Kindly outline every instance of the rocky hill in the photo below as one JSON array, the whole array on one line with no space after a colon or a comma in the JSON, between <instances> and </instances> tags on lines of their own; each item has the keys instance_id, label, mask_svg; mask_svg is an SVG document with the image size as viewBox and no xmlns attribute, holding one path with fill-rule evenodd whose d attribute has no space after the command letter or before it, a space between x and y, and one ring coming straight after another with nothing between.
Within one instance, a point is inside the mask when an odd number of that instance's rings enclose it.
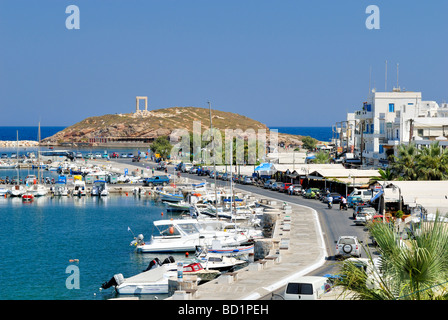
<instances>
[{"instance_id":1,"label":"rocky hill","mask_svg":"<svg viewBox=\"0 0 448 320\"><path fill-rule=\"evenodd\" d=\"M132 138L140 139L145 138L152 140L160 136L167 136L177 129L186 129L192 133L194 121L200 121L202 133L210 127L209 109L205 108L191 107L172 107L149 111L141 110L135 113L123 114L110 114L102 116L92 117L87 118L59 132L52 136L42 140L42 144L51 145L58 145L66 143L90 143L92 139L96 137L117 139L124 138L132 140ZM251 128L256 132L260 129L266 129L269 134L269 130L266 125L242 115L234 113L212 110L212 118L213 126L221 130L230 129L241 129L244 131ZM286 145L291 144L296 146L301 144L301 136L296 136L279 134L279 142L284 142Z\"/></svg>"}]
</instances>

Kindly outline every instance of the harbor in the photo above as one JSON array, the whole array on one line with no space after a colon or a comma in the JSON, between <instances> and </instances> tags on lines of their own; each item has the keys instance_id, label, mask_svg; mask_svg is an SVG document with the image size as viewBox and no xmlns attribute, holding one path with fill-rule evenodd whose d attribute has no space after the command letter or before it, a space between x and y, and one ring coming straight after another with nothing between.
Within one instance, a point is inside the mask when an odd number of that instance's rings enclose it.
<instances>
[{"instance_id":1,"label":"harbor","mask_svg":"<svg viewBox=\"0 0 448 320\"><path fill-rule=\"evenodd\" d=\"M323 263L325 255L325 246L323 242L316 213L310 208L286 205L282 202L252 193L246 193L239 190L234 194L237 198L246 199L253 203L258 203L265 213L272 217L269 219L275 221L271 236L267 238L259 237L255 240L257 248L262 248L255 261L252 255L250 264L237 271L222 275L216 279L200 285L186 295L182 295L182 290L162 297L173 299L257 299L263 297L283 285L288 278L295 275L305 273ZM0 202L3 207L23 205L22 210L29 210L37 208L76 206L74 213L84 211L88 212L93 205L98 211L103 206L106 213L110 211L112 206L132 204L132 212L143 210L145 206L152 212L157 211L148 223L160 219L171 219L179 216L175 213L171 213L168 205L160 200L157 190L161 187L145 187L139 182L110 184L108 189L110 193L106 196L95 197L91 195L92 186L87 187L85 196L73 195L74 183L66 195L55 195L50 192L51 184L48 186L49 194L28 201L5 194ZM142 173L142 168L128 163L97 160L92 167L102 171L108 170L112 173L124 172L125 167L131 172ZM170 185L164 187L166 192L172 192L176 189L187 188L204 182L200 178L180 177L175 177ZM144 269L144 264L156 256L162 259L167 257L167 253L139 254L134 254L132 249L128 252L127 261L131 257L130 263L137 261L137 269ZM113 291L98 291L100 283L89 298L113 298ZM85 260L81 254L74 254L70 256L76 258L80 267ZM119 270L115 270L111 272L131 273L128 270L135 270L135 266ZM185 252L174 253L175 259L183 260ZM316 250L304 250L300 248L311 246ZM126 232L127 225L121 224L122 232ZM120 251L125 250L128 245L122 243ZM156 170L156 174L162 175L164 173ZM118 295L120 299L130 297ZM136 229L130 222L130 229ZM148 171L148 175L152 177L152 171ZM301 230L301 232L291 232L291 230ZM131 239L129 230L126 235ZM149 297L137 295L144 299ZM11 187L5 184L4 189ZM127 262L123 260L120 265ZM93 283L88 286L93 288ZM64 243L70 242L65 239Z\"/></svg>"}]
</instances>

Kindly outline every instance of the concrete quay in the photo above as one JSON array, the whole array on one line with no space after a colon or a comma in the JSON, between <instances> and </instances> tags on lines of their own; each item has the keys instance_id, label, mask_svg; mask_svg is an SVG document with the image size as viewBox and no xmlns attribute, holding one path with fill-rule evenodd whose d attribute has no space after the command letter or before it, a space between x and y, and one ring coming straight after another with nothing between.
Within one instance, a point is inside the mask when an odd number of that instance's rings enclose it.
<instances>
[{"instance_id":1,"label":"concrete quay","mask_svg":"<svg viewBox=\"0 0 448 320\"><path fill-rule=\"evenodd\" d=\"M283 286L292 278L305 275L324 264L326 255L326 249L317 213L314 209L298 205L287 205L285 210L282 203L276 206L279 212L279 216L272 239L274 246L269 254L265 259L252 263L246 267L228 275L223 275L216 279L199 286L191 297L174 295L172 299L181 298L196 300L256 300L272 293Z\"/></svg>"}]
</instances>

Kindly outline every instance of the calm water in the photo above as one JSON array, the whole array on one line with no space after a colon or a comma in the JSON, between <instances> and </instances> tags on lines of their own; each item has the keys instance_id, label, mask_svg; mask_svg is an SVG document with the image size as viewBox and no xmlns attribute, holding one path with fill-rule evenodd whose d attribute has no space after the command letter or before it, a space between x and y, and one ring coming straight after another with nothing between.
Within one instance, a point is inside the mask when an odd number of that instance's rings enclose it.
<instances>
[{"instance_id":1,"label":"calm water","mask_svg":"<svg viewBox=\"0 0 448 320\"><path fill-rule=\"evenodd\" d=\"M168 255L137 254L129 244L133 237L128 227L136 234L143 233L148 240L153 231L152 221L162 219L161 212L165 212L164 218L169 218L165 206L146 198L139 198L115 195L105 198L59 198L43 197L25 205L20 199L10 198L0 198L0 246L1 250L0 269L0 299L83 300L106 299L114 296L114 291L110 289L101 292L99 289L102 283L109 280L115 273L122 273L126 278L143 271L155 256L162 259ZM322 141L331 140L331 128L313 127L276 127L280 132L311 136ZM19 140L37 140L37 127L0 127L0 140L16 140L16 130L19 130ZM66 270L72 266L79 268L80 289L67 289L66 280L72 274ZM62 127L41 127L42 139L64 129ZM0 177L18 175L16 170L0 170ZM24 177L28 174L37 174L37 170L20 170L20 176ZM90 150L92 149L80 149L83 153L104 151L104 149ZM12 153L17 151L13 148L0 150L0 153ZM44 171L44 176L57 177L54 172ZM136 151L131 148L119 152ZM80 262L69 262L77 258ZM26 150L19 151L36 151L32 148ZM176 261L182 257L178 255Z\"/></svg>"},{"instance_id":2,"label":"calm water","mask_svg":"<svg viewBox=\"0 0 448 320\"><path fill-rule=\"evenodd\" d=\"M332 128L330 127L273 127L273 126L269 128L272 129L278 129L278 132L281 133L299 135L306 136L310 136L320 141L329 142L332 138Z\"/></svg>"},{"instance_id":3,"label":"calm water","mask_svg":"<svg viewBox=\"0 0 448 320\"><path fill-rule=\"evenodd\" d=\"M81 299L85 300L104 299L114 296L112 288L102 292L98 291L102 283L108 280L116 273L121 273L126 277L134 275L145 269L154 255L138 254L128 245L133 238L132 233L128 231L128 225L135 234L143 233L147 239L152 231L152 220L161 219L161 212L165 211L164 205L154 202L148 198L136 198L116 195L101 199L88 197L78 198L60 198L42 197L29 204L22 203L21 199L11 198L0 198L0 212L2 219L0 226L0 246L2 251L0 265L2 284L0 288L0 299L39 299L50 300L61 299L68 300ZM66 289L66 279L72 274L65 271L71 264L79 267L80 289ZM79 262L71 263L69 259L79 259Z\"/></svg>"},{"instance_id":4,"label":"calm water","mask_svg":"<svg viewBox=\"0 0 448 320\"><path fill-rule=\"evenodd\" d=\"M310 136L317 139L321 141L329 141L332 137L332 127L279 127L271 126L270 129L278 129L278 132L283 133L301 135L306 136ZM38 127L5 127L0 126L0 140L15 141L16 139L17 129L19 132L19 140L38 140ZM53 127L41 127L41 139L51 136L60 131L66 127Z\"/></svg>"}]
</instances>

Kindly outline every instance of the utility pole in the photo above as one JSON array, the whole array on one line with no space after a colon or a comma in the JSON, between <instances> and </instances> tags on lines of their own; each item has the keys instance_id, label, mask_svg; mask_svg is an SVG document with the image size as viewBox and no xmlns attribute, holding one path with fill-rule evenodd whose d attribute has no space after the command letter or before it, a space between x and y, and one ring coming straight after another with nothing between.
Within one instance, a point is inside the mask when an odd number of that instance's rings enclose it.
<instances>
[{"instance_id":1,"label":"utility pole","mask_svg":"<svg viewBox=\"0 0 448 320\"><path fill-rule=\"evenodd\" d=\"M216 216L217 220L219 218L218 213L218 201L216 188L217 188L216 182L217 184L216 175L217 177L216 166L216 154L215 145L214 147L215 141L213 132L212 119L211 108L211 104L208 100L209 109L210 123L210 131L212 139L213 158L214 170L214 181L215 187L214 185L215 197L215 202Z\"/></svg>"},{"instance_id":2,"label":"utility pole","mask_svg":"<svg viewBox=\"0 0 448 320\"><path fill-rule=\"evenodd\" d=\"M363 129L365 121L366 120L361 120L360 124L361 136L361 141L360 145L361 153L361 168L363 165L363 157L364 145L364 141L363 137L364 127Z\"/></svg>"}]
</instances>

